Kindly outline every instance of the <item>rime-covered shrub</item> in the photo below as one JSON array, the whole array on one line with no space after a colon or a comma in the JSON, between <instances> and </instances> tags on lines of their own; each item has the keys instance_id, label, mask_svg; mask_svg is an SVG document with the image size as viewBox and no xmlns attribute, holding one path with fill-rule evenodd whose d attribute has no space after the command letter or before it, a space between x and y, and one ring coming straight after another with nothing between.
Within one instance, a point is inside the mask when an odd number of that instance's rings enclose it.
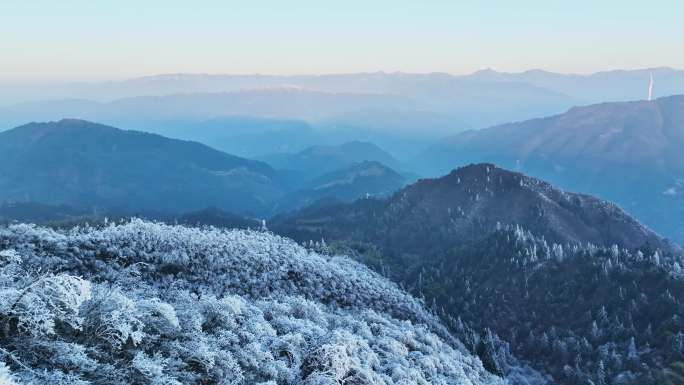
<instances>
[{"instance_id":1,"label":"rime-covered shrub","mask_svg":"<svg viewBox=\"0 0 684 385\"><path fill-rule=\"evenodd\" d=\"M0 362L0 384L5 385L17 385L17 384L13 375L10 371L6 364L2 362Z\"/></svg>"},{"instance_id":2,"label":"rime-covered shrub","mask_svg":"<svg viewBox=\"0 0 684 385\"><path fill-rule=\"evenodd\" d=\"M262 232L184 228L136 220L99 229L90 228L56 231L28 225L17 225L0 229L0 356L0 379L9 384L326 384L497 384L499 380L485 371L480 361L469 354L421 304L395 286L352 260L313 253L286 239Z\"/></svg>"}]
</instances>

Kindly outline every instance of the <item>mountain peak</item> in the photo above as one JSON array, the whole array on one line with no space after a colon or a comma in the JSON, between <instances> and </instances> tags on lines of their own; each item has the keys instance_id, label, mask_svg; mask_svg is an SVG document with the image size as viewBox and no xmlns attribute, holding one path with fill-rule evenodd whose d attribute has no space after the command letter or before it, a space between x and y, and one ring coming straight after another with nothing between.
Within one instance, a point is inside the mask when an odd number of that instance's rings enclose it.
<instances>
[{"instance_id":1,"label":"mountain peak","mask_svg":"<svg viewBox=\"0 0 684 385\"><path fill-rule=\"evenodd\" d=\"M441 178L420 180L396 193L390 198L371 205L361 202L338 208L339 212L331 214L330 210L318 212L312 211L302 213L302 223L312 223L325 217L325 226L315 230L317 234L333 234L337 231L334 217L345 223L353 212L358 228L377 227L388 234L382 236L393 249L416 253L427 245L415 239L430 239L441 247L476 240L497 229L500 225L520 226L555 243L588 244L610 246L614 244L629 249L646 247L673 250L674 246L643 226L614 204L586 195L565 192L544 181L498 167L488 162L462 167Z\"/></svg>"},{"instance_id":2,"label":"mountain peak","mask_svg":"<svg viewBox=\"0 0 684 385\"><path fill-rule=\"evenodd\" d=\"M486 162L484 163L475 163L464 166L453 170L446 176L443 178L451 178L471 175L474 174L483 174L487 175L492 172L511 172L498 168L495 164Z\"/></svg>"},{"instance_id":3,"label":"mountain peak","mask_svg":"<svg viewBox=\"0 0 684 385\"><path fill-rule=\"evenodd\" d=\"M86 120L75 118L64 118L56 122L58 124L63 125L70 124L68 125L79 124L84 124L95 125L97 124Z\"/></svg>"},{"instance_id":4,"label":"mountain peak","mask_svg":"<svg viewBox=\"0 0 684 385\"><path fill-rule=\"evenodd\" d=\"M86 143L94 142L90 145L100 148L108 146L107 141L128 135L139 135L154 136L150 134L144 134L139 132L127 131L81 119L65 118L57 121L39 122L32 122L1 132L0 137L5 144L14 143L22 143L32 147L24 147L24 151L31 151L30 149L36 146L48 146L55 145L64 147L63 152L67 148L74 152Z\"/></svg>"},{"instance_id":5,"label":"mountain peak","mask_svg":"<svg viewBox=\"0 0 684 385\"><path fill-rule=\"evenodd\" d=\"M71 130L94 131L123 131L123 130L109 126L81 119L73 118L64 118L57 121L39 122L33 122L22 125L7 131L8 132L13 131L20 132L28 130L39 131Z\"/></svg>"},{"instance_id":6,"label":"mountain peak","mask_svg":"<svg viewBox=\"0 0 684 385\"><path fill-rule=\"evenodd\" d=\"M317 145L306 148L298 153L288 154L274 154L261 158L276 169L297 170L310 178L314 178L321 175L346 168L358 162L370 160L379 162L390 167L397 167L398 163L394 157L373 143L361 141L352 141L337 145Z\"/></svg>"},{"instance_id":7,"label":"mountain peak","mask_svg":"<svg viewBox=\"0 0 684 385\"><path fill-rule=\"evenodd\" d=\"M469 76L488 75L495 75L501 73L497 71L490 67L488 67L476 71L470 74Z\"/></svg>"},{"instance_id":8,"label":"mountain peak","mask_svg":"<svg viewBox=\"0 0 684 385\"><path fill-rule=\"evenodd\" d=\"M525 175L521 173L501 168L492 163L478 163L472 164L452 170L448 175L440 178L427 180L423 183L436 183L440 185L440 188L455 188L466 189L471 192L480 194L484 193L493 197L497 191L508 193L514 190L521 189L538 192L546 190L554 190L554 187L543 181Z\"/></svg>"}]
</instances>

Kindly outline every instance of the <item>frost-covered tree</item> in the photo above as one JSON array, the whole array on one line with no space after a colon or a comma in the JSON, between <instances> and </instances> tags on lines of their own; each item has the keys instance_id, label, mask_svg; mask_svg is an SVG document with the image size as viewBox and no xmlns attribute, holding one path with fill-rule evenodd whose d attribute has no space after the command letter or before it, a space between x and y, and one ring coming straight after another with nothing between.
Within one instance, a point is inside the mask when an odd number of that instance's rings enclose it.
<instances>
[{"instance_id":1,"label":"frost-covered tree","mask_svg":"<svg viewBox=\"0 0 684 385\"><path fill-rule=\"evenodd\" d=\"M57 231L24 224L0 229L0 362L0 384L131 384L170 385L186 384L219 385L256 384L496 384L502 381L487 371L423 304L380 276L348 258L321 254L301 247L291 241L263 231L234 231L187 228L134 220L128 223ZM489 336L488 346L496 347L494 336Z\"/></svg>"}]
</instances>

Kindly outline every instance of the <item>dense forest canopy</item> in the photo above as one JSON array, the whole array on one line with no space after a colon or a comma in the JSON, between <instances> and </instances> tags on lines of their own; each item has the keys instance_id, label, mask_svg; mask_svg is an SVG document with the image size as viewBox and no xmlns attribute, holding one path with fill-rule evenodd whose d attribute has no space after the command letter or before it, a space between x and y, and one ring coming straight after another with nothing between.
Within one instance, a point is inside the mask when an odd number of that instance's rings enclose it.
<instances>
[{"instance_id":1,"label":"dense forest canopy","mask_svg":"<svg viewBox=\"0 0 684 385\"><path fill-rule=\"evenodd\" d=\"M5 364L0 369L0 380L8 384L409 384L494 384L502 381L485 370L479 360L468 352L423 305L385 279L350 259L311 252L288 240L266 232L188 228L134 220L123 224L57 231L24 224L0 228L0 353Z\"/></svg>"}]
</instances>

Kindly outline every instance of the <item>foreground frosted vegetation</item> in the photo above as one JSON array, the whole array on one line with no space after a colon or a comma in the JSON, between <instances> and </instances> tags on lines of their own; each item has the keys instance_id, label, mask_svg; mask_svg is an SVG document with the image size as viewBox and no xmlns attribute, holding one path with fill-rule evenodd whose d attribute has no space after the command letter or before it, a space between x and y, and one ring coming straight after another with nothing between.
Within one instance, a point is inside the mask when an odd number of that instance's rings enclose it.
<instances>
[{"instance_id":1,"label":"foreground frosted vegetation","mask_svg":"<svg viewBox=\"0 0 684 385\"><path fill-rule=\"evenodd\" d=\"M391 283L350 259L313 253L288 240L265 232L187 228L134 220L126 224L58 231L27 225L16 225L0 229L0 361L0 384L442 384L487 384L500 382L484 370L479 360L470 355L422 305Z\"/></svg>"}]
</instances>

